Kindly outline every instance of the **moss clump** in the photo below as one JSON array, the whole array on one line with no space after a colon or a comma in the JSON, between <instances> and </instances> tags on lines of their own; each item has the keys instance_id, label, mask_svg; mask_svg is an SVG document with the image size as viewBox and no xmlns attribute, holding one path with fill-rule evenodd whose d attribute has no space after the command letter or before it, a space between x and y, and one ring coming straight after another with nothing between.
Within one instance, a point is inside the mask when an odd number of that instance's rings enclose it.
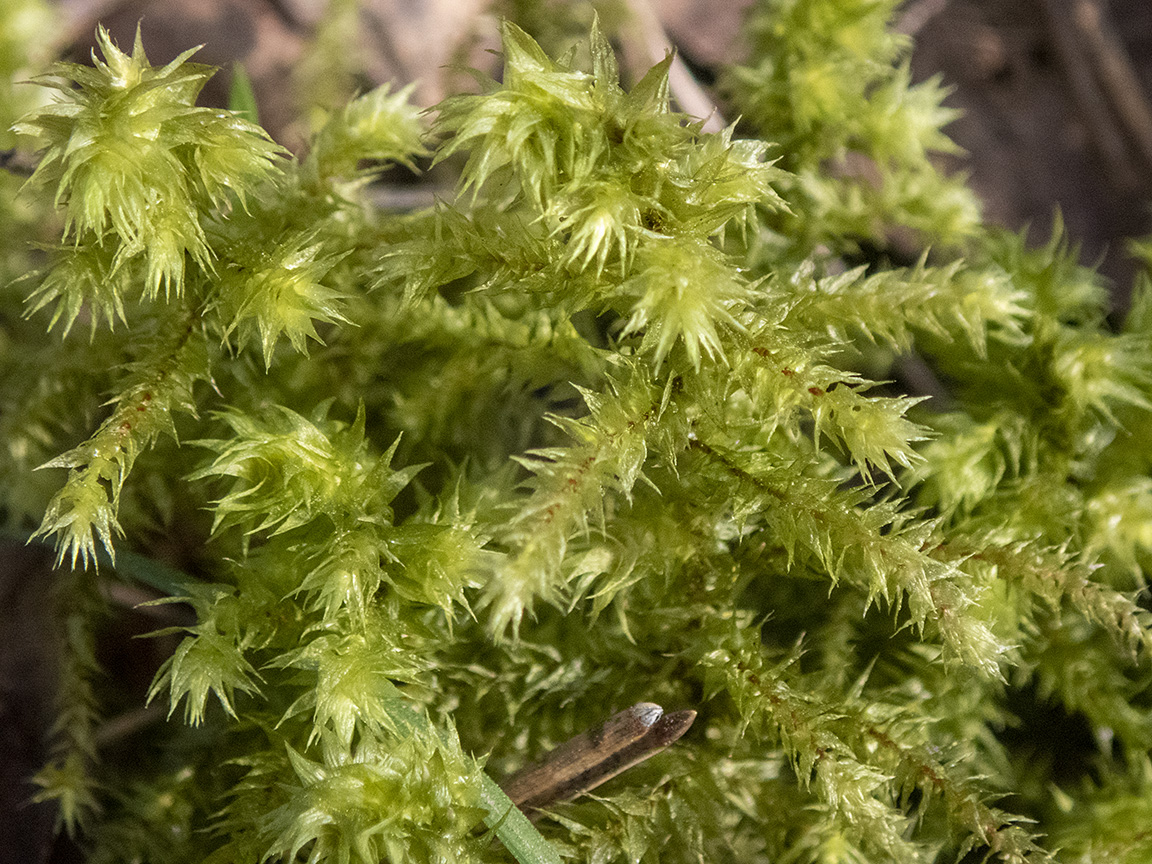
<instances>
[{"instance_id":1,"label":"moss clump","mask_svg":"<svg viewBox=\"0 0 1152 864\"><path fill-rule=\"evenodd\" d=\"M428 131L402 89L370 92L330 115L305 158L293 161L248 120L193 105L209 71L181 57L161 69L99 37L104 59L91 68L58 64L46 79L58 100L19 123L43 148L28 194L65 214L61 237L19 289L30 298L5 347L5 510L16 525L35 511L68 566L68 646L57 756L38 780L97 860L320 861L616 860L862 861L1057 860L1144 861L1149 784L1148 614L1142 605L1152 509L1152 318L1144 291L1120 333L1106 327L1104 290L1058 231L1041 249L980 225L972 196L925 155L948 146L938 84L909 85L902 41L887 31L891 0L764 0L749 18L755 56L725 78L744 125L714 133L670 108L667 61L624 90L608 38L594 26L585 65L551 57L511 21L503 25L504 76L442 102ZM175 721L151 732L130 764L98 760L92 631L100 615L99 579L139 575L196 613L151 689ZM491 779L641 699L701 713L684 741L538 826L510 817ZM364 189L383 166L419 163L428 156L459 171L459 195L424 212L374 210ZM934 251L909 268L846 266L847 258L903 229ZM1072 774L1036 724L1056 711L1085 725L1091 750ZM146 564L157 537L183 537L197 574L171 579ZM38 461L69 472L50 501L26 477ZM930 394L908 386L900 358L914 358L939 384ZM836 168L849 153L876 166L869 183ZM90 323L87 345L68 330Z\"/></svg>"}]
</instances>

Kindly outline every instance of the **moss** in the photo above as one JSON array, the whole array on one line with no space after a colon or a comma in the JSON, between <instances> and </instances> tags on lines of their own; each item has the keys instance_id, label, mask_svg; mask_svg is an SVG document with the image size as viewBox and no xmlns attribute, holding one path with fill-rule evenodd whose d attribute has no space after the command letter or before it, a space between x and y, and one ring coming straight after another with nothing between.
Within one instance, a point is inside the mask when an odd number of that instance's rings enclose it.
<instances>
[{"instance_id":1,"label":"moss","mask_svg":"<svg viewBox=\"0 0 1152 864\"><path fill-rule=\"evenodd\" d=\"M827 861L1053 860L1107 849L1111 860L1140 861L1149 744L1147 569L1152 372L1146 300L1139 300L1122 333L1108 330L1102 287L1058 229L1041 249L980 225L971 195L926 157L947 144L938 84L910 85L887 0L763 0L748 21L756 55L726 78L743 125L714 133L670 108L666 62L625 92L608 39L596 24L582 50L555 60L513 22L503 24L504 76L440 104L428 130L402 90L380 89L331 112L306 158L294 162L247 119L193 105L210 71L182 56L162 69L100 37L104 60L91 69L59 64L45 79L58 100L19 123L43 148L28 194L43 212L64 211L63 233L23 285L30 321L65 331L30 364L16 359L43 334L24 324L1 356L12 381L3 476L26 479L31 454L68 473L52 501L33 504L27 479L4 487L11 521L44 507L39 529L72 568L69 661L57 755L38 779L95 859L250 861L684 860ZM177 535L180 508L205 507L213 523L195 536L197 572L172 591L196 612L151 692L185 721L154 731L147 758L130 765L99 762L90 627L100 612L96 564L127 580L157 534ZM638 700L699 711L695 729L676 746L531 828L490 780ZM424 212L377 212L363 190L381 166L417 164L428 155L459 172L459 195ZM1063 768L1023 695L1084 720L1095 750ZM846 267L845 257L903 227L935 250L910 267ZM115 371L81 376L67 401L51 384L84 362ZM877 183L838 170L846 152L873 160ZM916 391L898 371L913 358L933 386ZM179 444L180 458L153 458L163 438ZM89 322L89 347L68 330ZM95 421L83 410L112 393Z\"/></svg>"}]
</instances>

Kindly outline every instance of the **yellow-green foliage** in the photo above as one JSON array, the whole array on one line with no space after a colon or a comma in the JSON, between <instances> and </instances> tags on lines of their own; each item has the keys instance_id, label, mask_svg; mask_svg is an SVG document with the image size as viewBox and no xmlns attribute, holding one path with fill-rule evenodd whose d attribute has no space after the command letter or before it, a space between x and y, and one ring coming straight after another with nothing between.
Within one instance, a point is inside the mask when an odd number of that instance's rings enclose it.
<instances>
[{"instance_id":1,"label":"yellow-green foliage","mask_svg":"<svg viewBox=\"0 0 1152 864\"><path fill-rule=\"evenodd\" d=\"M903 41L887 29L896 0L762 0L750 13L751 57L725 77L741 125L713 133L671 109L666 60L626 92L608 38L597 24L581 48L556 60L513 22L503 24L504 75L439 104L427 129L404 89L381 88L335 110L298 162L246 119L193 105L210 71L181 57L160 69L101 35L96 68L59 64L44 78L57 100L19 123L43 148L26 195L64 212L63 231L38 270L19 283L28 320L5 336L4 505L10 524L54 541L71 576L64 596L68 639L57 753L37 779L95 861L323 862L608 861L1146 861L1152 727L1145 579L1152 542L1152 303L1141 293L1122 333L1107 327L1104 288L1057 229L1043 247L980 226L971 194L927 160L948 146L939 84L909 84ZM92 629L101 613L98 578L145 578L195 613L150 690L171 716L137 745L131 764L100 761ZM685 740L532 828L491 781L638 700L700 712ZM416 213L379 212L363 190L388 164L421 165L428 158L459 175L459 195ZM909 268L847 266L842 255L905 228L936 249ZM192 573L173 578L149 563L158 536L185 543ZM68 471L50 502L27 479L36 462ZM849 152L877 166L868 183L837 168ZM934 385L917 390L898 357L912 358ZM1082 742L1045 732L1053 717L1084 733Z\"/></svg>"}]
</instances>

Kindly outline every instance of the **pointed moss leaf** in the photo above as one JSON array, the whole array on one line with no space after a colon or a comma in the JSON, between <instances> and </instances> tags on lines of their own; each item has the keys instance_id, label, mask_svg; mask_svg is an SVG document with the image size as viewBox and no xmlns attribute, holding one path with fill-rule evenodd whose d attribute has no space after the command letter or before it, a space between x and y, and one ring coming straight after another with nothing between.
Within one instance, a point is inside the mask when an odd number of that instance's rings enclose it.
<instances>
[{"instance_id":1,"label":"pointed moss leaf","mask_svg":"<svg viewBox=\"0 0 1152 864\"><path fill-rule=\"evenodd\" d=\"M232 68L232 75L229 93L229 109L252 124L259 124L258 108L256 98L251 79L242 63L234 62Z\"/></svg>"}]
</instances>

